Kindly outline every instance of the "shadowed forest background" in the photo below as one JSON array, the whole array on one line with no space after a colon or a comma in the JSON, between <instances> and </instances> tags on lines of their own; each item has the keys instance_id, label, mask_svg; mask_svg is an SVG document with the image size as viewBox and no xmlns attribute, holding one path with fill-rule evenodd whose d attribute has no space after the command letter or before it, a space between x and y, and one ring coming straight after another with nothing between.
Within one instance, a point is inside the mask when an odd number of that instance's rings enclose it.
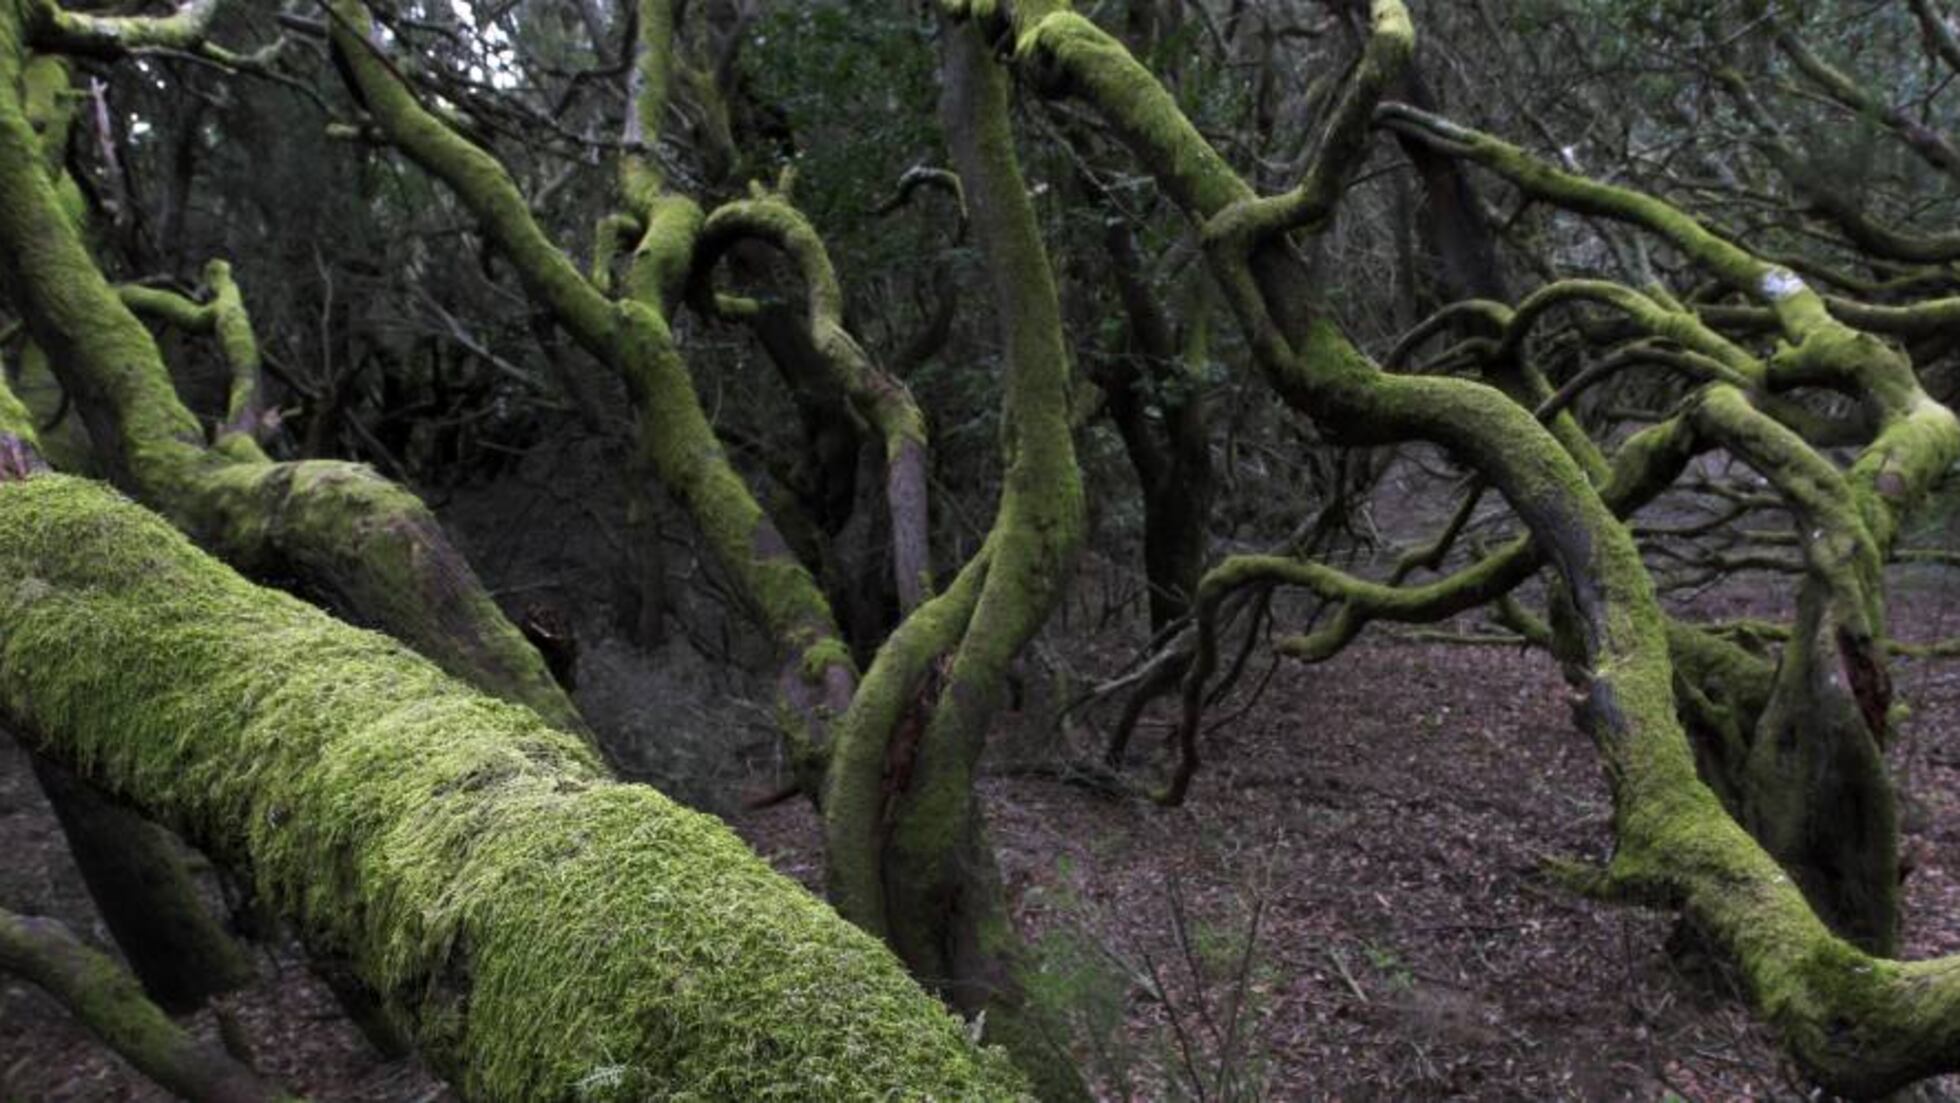
<instances>
[{"instance_id":1,"label":"shadowed forest background","mask_svg":"<svg viewBox=\"0 0 1960 1103\"><path fill-rule=\"evenodd\" d=\"M1944 0L1284 0L951 0L910 4L757 0L201 0L88 7L0 0L0 1069L0 1099L647 1099L1948 1098L1960 1057L1960 589L1960 421L1960 17Z\"/></svg>"}]
</instances>

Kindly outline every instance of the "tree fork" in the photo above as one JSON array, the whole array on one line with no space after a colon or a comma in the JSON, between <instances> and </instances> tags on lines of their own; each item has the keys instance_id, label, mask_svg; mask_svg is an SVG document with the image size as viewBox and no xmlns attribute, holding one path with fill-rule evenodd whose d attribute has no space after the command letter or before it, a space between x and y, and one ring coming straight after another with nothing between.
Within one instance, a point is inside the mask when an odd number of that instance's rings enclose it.
<instances>
[{"instance_id":1,"label":"tree fork","mask_svg":"<svg viewBox=\"0 0 1960 1103\"><path fill-rule=\"evenodd\" d=\"M529 644L499 610L420 500L356 465L335 463L268 464L245 428L255 417L257 355L244 308L226 269L211 269L216 298L204 307L179 298L162 309L192 313L218 337L234 370L231 417L217 447L207 447L203 430L175 392L155 340L106 280L81 239L79 207L63 197L74 185L64 172L52 176L29 109L46 114L70 79L62 59L29 52L37 42L17 0L0 2L0 81L12 80L0 103L0 276L86 423L98 456L112 477L229 557L270 572L291 571L368 619L427 649L440 663L492 691L525 702L567 728L583 728L576 711ZM26 72L33 103L14 90Z\"/></svg>"}]
</instances>

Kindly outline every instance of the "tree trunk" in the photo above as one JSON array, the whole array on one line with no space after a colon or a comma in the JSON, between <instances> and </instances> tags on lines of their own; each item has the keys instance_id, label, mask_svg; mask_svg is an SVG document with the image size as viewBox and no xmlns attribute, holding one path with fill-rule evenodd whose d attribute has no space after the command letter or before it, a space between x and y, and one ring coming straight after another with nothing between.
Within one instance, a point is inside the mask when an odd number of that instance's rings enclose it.
<instances>
[{"instance_id":1,"label":"tree trunk","mask_svg":"<svg viewBox=\"0 0 1960 1103\"><path fill-rule=\"evenodd\" d=\"M1186 362L1164 309L1144 279L1142 257L1129 225L1112 216L1105 228L1104 242L1127 320L1130 348L1107 378L1100 380L1109 410L1141 485L1144 511L1144 555L1150 625L1153 635L1188 611L1207 561L1214 482L1210 458L1209 419L1199 365ZM1153 429L1148 398L1155 396L1162 427ZM1202 335L1205 319L1201 316L1191 320L1193 330Z\"/></svg>"},{"instance_id":2,"label":"tree trunk","mask_svg":"<svg viewBox=\"0 0 1960 1103\"><path fill-rule=\"evenodd\" d=\"M0 702L37 750L82 767L92 781L185 830L219 858L252 870L261 897L295 923L312 947L346 956L436 1067L472 1099L639 1098L683 1090L724 1099L781 1096L1016 1098L1019 1079L998 1054L974 1050L963 1027L912 982L889 952L753 856L727 828L644 787L614 782L579 739L466 687L389 639L350 628L299 602L253 586L199 552L164 522L97 485L48 474L0 487Z\"/></svg>"},{"instance_id":3,"label":"tree trunk","mask_svg":"<svg viewBox=\"0 0 1960 1103\"><path fill-rule=\"evenodd\" d=\"M1827 626L1823 595L1807 584L1800 598L1794 638L1783 652L1771 700L1761 717L1747 758L1742 789L1745 825L1792 875L1822 918L1836 931L1869 952L1889 955L1897 951L1900 924L1899 821L1896 795L1880 743L1884 725L1863 714L1852 688L1858 679L1855 657L1842 653Z\"/></svg>"},{"instance_id":4,"label":"tree trunk","mask_svg":"<svg viewBox=\"0 0 1960 1103\"><path fill-rule=\"evenodd\" d=\"M252 983L254 971L250 958L206 909L177 844L164 830L94 789L62 764L34 754L32 766L60 824L85 883L111 935L151 999L169 1013L185 1013L199 1008L211 997Z\"/></svg>"}]
</instances>

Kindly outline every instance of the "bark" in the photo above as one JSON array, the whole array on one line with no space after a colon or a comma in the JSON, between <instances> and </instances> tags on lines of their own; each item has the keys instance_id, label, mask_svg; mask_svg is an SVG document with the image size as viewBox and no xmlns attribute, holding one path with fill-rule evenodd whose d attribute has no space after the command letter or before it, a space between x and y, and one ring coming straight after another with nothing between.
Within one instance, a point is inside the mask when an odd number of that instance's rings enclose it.
<instances>
[{"instance_id":1,"label":"bark","mask_svg":"<svg viewBox=\"0 0 1960 1103\"><path fill-rule=\"evenodd\" d=\"M202 554L160 520L96 485L47 474L0 487L0 597L9 631L0 647L0 703L36 748L186 832L223 860L250 870L260 894L317 949L346 957L433 1064L471 1099L637 1098L683 1091L734 1099L823 1092L841 1097L1016 1098L1019 1080L997 1054L974 1050L963 1027L908 979L890 953L756 858L719 822L608 776L583 743L519 709L476 693L390 640L346 626L301 603L251 585Z\"/></svg>"},{"instance_id":2,"label":"bark","mask_svg":"<svg viewBox=\"0 0 1960 1103\"><path fill-rule=\"evenodd\" d=\"M51 176L31 116L56 110L70 77L60 59L29 53L32 20L24 23L19 0L0 5L0 77L10 82L30 73L26 94L0 97L0 278L86 425L102 465L114 481L161 510L221 554L264 574L295 576L319 594L429 652L449 670L537 709L559 724L581 728L577 713L536 653L500 611L419 499L356 465L331 463L270 464L252 439L258 430L256 351L229 269L213 266L215 297L209 305L151 297L150 306L214 333L235 371L231 409L214 445L174 391L155 340L103 276L80 237L81 208L65 196L66 172ZM118 21L82 17L95 31ZM69 39L42 25L57 46Z\"/></svg>"},{"instance_id":3,"label":"bark","mask_svg":"<svg viewBox=\"0 0 1960 1103\"><path fill-rule=\"evenodd\" d=\"M878 367L842 324L842 290L821 237L784 194L759 192L754 198L717 207L704 224L694 259L697 281L711 269L721 254L740 240L768 242L795 263L805 286L807 309L802 328L793 334L776 333L771 349L790 363L814 361L827 392L844 398L855 413L875 432L884 452L887 515L890 523L892 572L901 610L908 612L922 603L930 587L925 420L904 382ZM764 310L759 318L778 327L784 319Z\"/></svg>"},{"instance_id":4,"label":"bark","mask_svg":"<svg viewBox=\"0 0 1960 1103\"><path fill-rule=\"evenodd\" d=\"M986 544L944 593L920 605L883 646L837 730L824 799L830 895L846 918L888 939L911 968L964 1012L983 1015L987 1036L1007 1046L1046 1098L1081 1098L1086 1088L1056 1039L1026 1005L1020 978L1024 954L1010 920L973 784L989 726L999 710L1011 662L1048 616L1084 528L1083 502L1070 432L1067 362L1053 277L1013 151L1004 76L973 29L947 26L942 114L986 266L1004 351L1003 422L1008 463L1000 504Z\"/></svg>"},{"instance_id":5,"label":"bark","mask_svg":"<svg viewBox=\"0 0 1960 1103\"><path fill-rule=\"evenodd\" d=\"M944 36L946 82L941 108L953 161L965 185L973 224L993 292L998 330L1006 355L1003 413L1009 461L993 533L991 562L909 771L892 807L892 827L883 855L889 937L918 975L940 979L953 1005L986 1014L988 1034L1007 1045L1047 1099L1079 1098L1086 1094L1077 1071L1025 1005L1018 975L1023 964L979 811L974 778L987 730L998 710L1011 662L1046 619L1060 591L1084 528L1084 506L1070 430L1067 363L1057 293L1008 127L1007 79L976 30L948 25Z\"/></svg>"},{"instance_id":6,"label":"bark","mask_svg":"<svg viewBox=\"0 0 1960 1103\"><path fill-rule=\"evenodd\" d=\"M198 1103L271 1103L296 1097L264 1079L219 1048L203 1043L172 1021L112 959L86 946L57 921L0 911L0 970L30 981L58 1000L112 1049L155 1082L180 1097Z\"/></svg>"},{"instance_id":7,"label":"bark","mask_svg":"<svg viewBox=\"0 0 1960 1103\"><path fill-rule=\"evenodd\" d=\"M1579 627L1575 663L1586 723L1607 765L1615 802L1616 854L1601 881L1623 893L1678 905L1735 958L1751 999L1809 1073L1831 1090L1869 1098L1960 1062L1960 980L1952 961L1902 963L1869 955L1832 933L1786 874L1697 777L1694 753L1675 715L1666 625L1635 544L1568 453L1527 411L1493 389L1456 380L1385 375L1354 348L1322 311L1308 274L1276 237L1312 211L1312 180L1287 195L1259 198L1191 125L1168 94L1109 35L1062 5L954 4L949 7L983 22L990 37L1013 41L1015 57L1042 89L1084 99L1135 153L1171 198L1205 230L1213 266L1263 371L1287 404L1358 444L1417 439L1443 444L1505 497L1561 574ZM1459 127L1400 108L1384 115L1424 130L1452 151L1492 166L1535 194L1580 212L1647 225L1737 290L1767 305L1791 340L1770 373L1783 387L1826 382L1868 394L1883 408L1884 428L1849 476L1875 546L1890 546L1901 516L1960 453L1960 424L1919 389L1897 354L1833 321L1821 299L1789 274L1732 247L1659 200L1559 173ZM1413 35L1400 3L1378 0L1371 56L1391 64ZM1850 684L1875 687L1864 641L1853 637L1842 651Z\"/></svg>"},{"instance_id":8,"label":"bark","mask_svg":"<svg viewBox=\"0 0 1960 1103\"><path fill-rule=\"evenodd\" d=\"M654 160L644 156L663 119L672 49L672 11L662 0L641 0L633 90L619 173L622 211L603 222L606 249L588 279L546 235L507 172L492 156L426 107L368 36L372 19L359 0L335 0L331 34L345 80L367 106L376 126L401 152L448 186L518 273L527 290L581 346L620 375L638 416L640 458L695 521L734 585L784 655L777 684L802 726L794 735L809 748L824 744L829 719L844 712L857 674L821 589L732 466L707 420L667 321L685 288L704 215L691 200L667 192ZM632 239L622 298L611 296L610 253L624 240Z\"/></svg>"},{"instance_id":9,"label":"bark","mask_svg":"<svg viewBox=\"0 0 1960 1103\"><path fill-rule=\"evenodd\" d=\"M1142 259L1132 230L1114 217L1105 226L1104 242L1128 323L1130 347L1114 369L1098 382L1144 494L1144 553L1151 631L1155 634L1187 612L1207 562L1214 481L1211 465L1208 407L1200 365L1189 363L1179 348L1168 317L1143 278ZM1153 427L1149 400L1154 394L1161 416L1161 431ZM1200 332L1206 321L1201 315L1190 322Z\"/></svg>"}]
</instances>

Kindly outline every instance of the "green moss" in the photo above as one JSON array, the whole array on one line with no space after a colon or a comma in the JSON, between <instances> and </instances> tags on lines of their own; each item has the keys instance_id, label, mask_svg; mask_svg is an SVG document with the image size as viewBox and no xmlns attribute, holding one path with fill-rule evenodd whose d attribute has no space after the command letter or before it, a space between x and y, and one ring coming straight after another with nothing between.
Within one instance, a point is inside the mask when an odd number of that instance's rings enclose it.
<instances>
[{"instance_id":1,"label":"green moss","mask_svg":"<svg viewBox=\"0 0 1960 1103\"><path fill-rule=\"evenodd\" d=\"M886 808L885 769L895 732L932 664L953 648L966 630L992 555L984 548L962 570L948 589L907 616L878 650L847 711L836 726L822 804L828 854L827 877L830 899L842 914L865 929L881 935L887 928L880 848Z\"/></svg>"},{"instance_id":2,"label":"green moss","mask_svg":"<svg viewBox=\"0 0 1960 1103\"><path fill-rule=\"evenodd\" d=\"M57 470L71 474L94 476L99 475L99 467L82 421L54 375L40 346L30 340L22 346L18 380L11 388L28 412L32 424L38 427L37 442L42 453Z\"/></svg>"},{"instance_id":3,"label":"green moss","mask_svg":"<svg viewBox=\"0 0 1960 1103\"><path fill-rule=\"evenodd\" d=\"M645 231L634 249L627 290L630 296L658 309L664 317L677 305L687 284L692 267L696 241L702 229L704 218L700 205L683 196L663 195L645 205Z\"/></svg>"},{"instance_id":4,"label":"green moss","mask_svg":"<svg viewBox=\"0 0 1960 1103\"><path fill-rule=\"evenodd\" d=\"M637 218L621 213L611 213L600 218L595 226L593 251L589 279L595 289L604 295L611 295L613 290L613 265L619 253L622 241L629 236L636 236L642 233L642 226Z\"/></svg>"},{"instance_id":5,"label":"green moss","mask_svg":"<svg viewBox=\"0 0 1960 1103\"><path fill-rule=\"evenodd\" d=\"M1084 16L1066 9L1066 3L1020 3L1012 4L1016 58L1048 91L1074 94L1097 105L1126 146L1158 176L1160 182L1181 207L1208 216L1255 194L1200 134L1166 89L1115 39ZM990 4L975 15L984 22L998 10Z\"/></svg>"},{"instance_id":6,"label":"green moss","mask_svg":"<svg viewBox=\"0 0 1960 1103\"><path fill-rule=\"evenodd\" d=\"M504 251L533 295L550 306L560 323L590 352L610 362L614 337L609 304L536 223L519 189L499 161L424 108L365 36L373 21L359 0L334 0L331 24L332 47L345 62L349 81L357 87L375 122L403 152L428 172L445 182Z\"/></svg>"},{"instance_id":7,"label":"green moss","mask_svg":"<svg viewBox=\"0 0 1960 1103\"><path fill-rule=\"evenodd\" d=\"M583 720L532 646L506 618L421 499L362 465L337 461L307 461L287 464L231 463L209 470L175 505L175 517L208 546L243 569L278 576L299 576L317 593L413 647L456 676L498 696L526 705L566 731L583 732Z\"/></svg>"},{"instance_id":8,"label":"green moss","mask_svg":"<svg viewBox=\"0 0 1960 1103\"><path fill-rule=\"evenodd\" d=\"M39 443L34 417L6 381L4 375L0 373L0 434L4 434L38 449Z\"/></svg>"},{"instance_id":9,"label":"green moss","mask_svg":"<svg viewBox=\"0 0 1960 1103\"><path fill-rule=\"evenodd\" d=\"M781 251L796 264L806 289L808 330L834 385L849 397L858 413L881 432L889 460L896 461L907 442L923 445L927 438L924 416L904 384L877 367L843 325L843 292L825 244L809 220L781 193L758 190L754 198L722 204L709 216L702 230L698 254L693 258L697 272L708 272L726 250L743 238L765 241Z\"/></svg>"},{"instance_id":10,"label":"green moss","mask_svg":"<svg viewBox=\"0 0 1960 1103\"><path fill-rule=\"evenodd\" d=\"M641 448L663 484L680 498L705 535L719 562L729 571L770 632L792 654L839 636L831 610L813 576L803 567L728 460L706 418L663 318L649 305L629 300L617 306L622 345L617 354L635 390L642 413Z\"/></svg>"},{"instance_id":11,"label":"green moss","mask_svg":"<svg viewBox=\"0 0 1960 1103\"><path fill-rule=\"evenodd\" d=\"M1225 207L1206 221L1203 233L1214 245L1222 245L1245 256L1273 235L1296 229L1319 230L1332 214L1348 182L1366 159L1374 109L1389 85L1397 79L1415 48L1415 32L1406 7L1397 0L1375 0L1372 7L1371 31L1362 56L1325 125L1312 162L1299 185L1283 194L1238 201Z\"/></svg>"},{"instance_id":12,"label":"green moss","mask_svg":"<svg viewBox=\"0 0 1960 1103\"><path fill-rule=\"evenodd\" d=\"M635 0L634 72L628 86L632 99L626 135L627 152L619 161L620 190L629 210L650 225L654 219L653 210L665 185L657 159L652 155L664 120L675 63L675 12L670 0Z\"/></svg>"},{"instance_id":13,"label":"green moss","mask_svg":"<svg viewBox=\"0 0 1960 1103\"><path fill-rule=\"evenodd\" d=\"M174 393L151 335L123 306L86 251L68 192L75 184L60 167L63 149L49 151L28 112L54 109L61 103L68 72L62 64L24 56L18 6L0 7L0 190L9 200L0 206L0 262L15 302L71 397L97 404L117 430L113 438L93 441L114 475L145 489L165 489L197 455L204 434Z\"/></svg>"},{"instance_id":14,"label":"green moss","mask_svg":"<svg viewBox=\"0 0 1960 1103\"><path fill-rule=\"evenodd\" d=\"M761 863L718 821L680 808L651 789L612 782L578 739L549 728L531 712L477 695L391 640L349 628L296 601L255 588L199 553L165 524L94 485L52 476L0 488L0 697L42 746L251 870L264 896L296 921L313 947L348 956L437 1065L475 1099L659 1096L670 1098L1008 1098L1019 1090L998 1056L972 1051L960 1025L910 982L887 951Z\"/></svg>"},{"instance_id":15,"label":"green moss","mask_svg":"<svg viewBox=\"0 0 1960 1103\"><path fill-rule=\"evenodd\" d=\"M805 680L813 683L820 682L826 670L834 666L849 667L854 666L849 647L840 638L830 637L817 640L805 649L801 657L802 673Z\"/></svg>"}]
</instances>

